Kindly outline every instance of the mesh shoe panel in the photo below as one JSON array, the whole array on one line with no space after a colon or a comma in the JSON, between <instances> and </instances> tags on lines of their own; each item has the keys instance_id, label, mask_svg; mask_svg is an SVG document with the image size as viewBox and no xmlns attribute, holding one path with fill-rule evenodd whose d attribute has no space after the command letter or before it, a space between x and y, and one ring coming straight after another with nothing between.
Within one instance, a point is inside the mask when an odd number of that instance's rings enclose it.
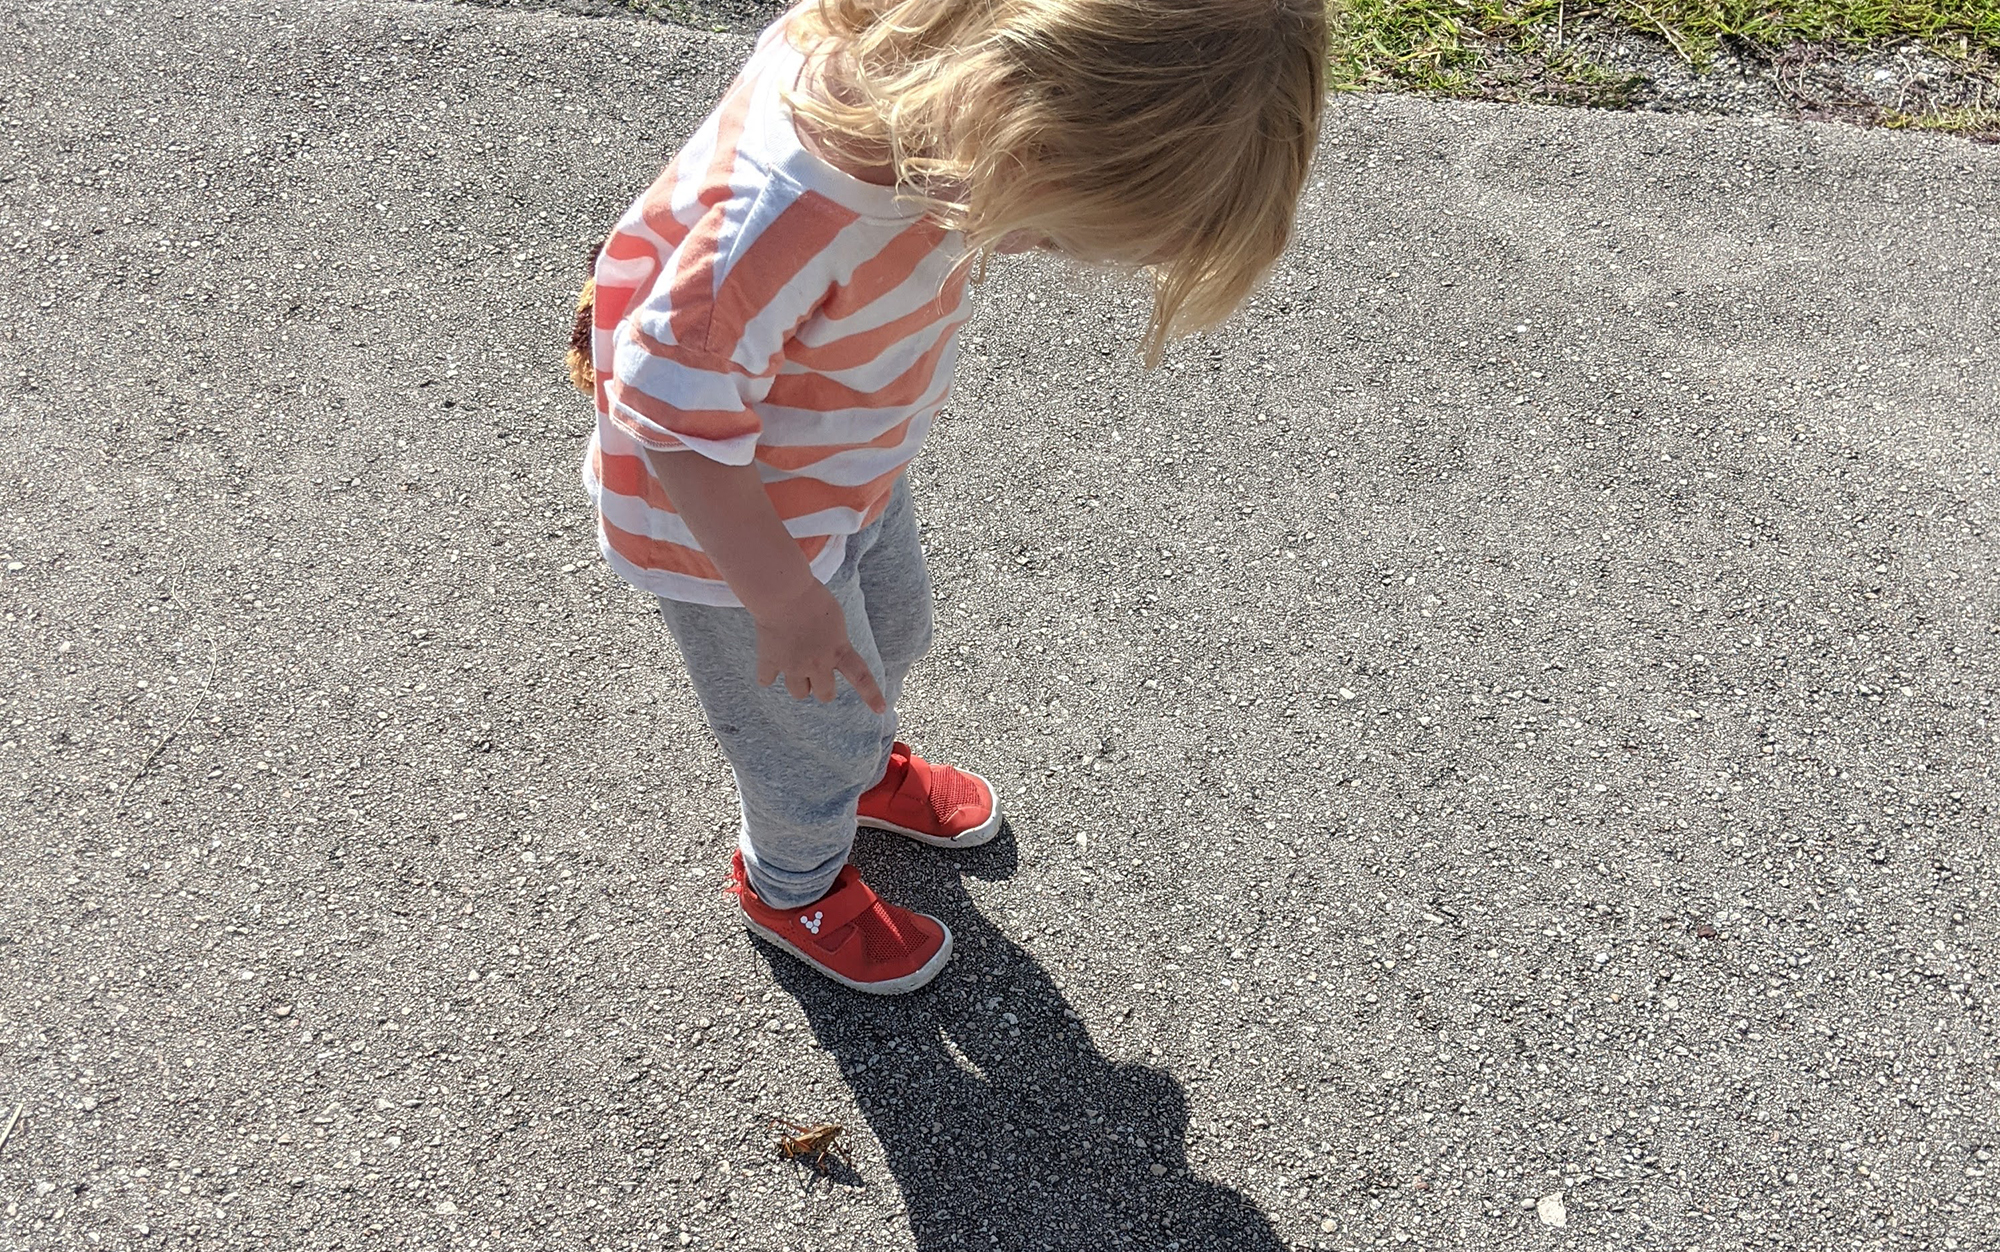
<instances>
[{"instance_id":1,"label":"mesh shoe panel","mask_svg":"<svg viewBox=\"0 0 2000 1252\"><path fill-rule=\"evenodd\" d=\"M893 906L880 904L857 918L854 924L863 942L865 954L871 962L887 962L905 958L924 944L924 937L909 912Z\"/></svg>"}]
</instances>

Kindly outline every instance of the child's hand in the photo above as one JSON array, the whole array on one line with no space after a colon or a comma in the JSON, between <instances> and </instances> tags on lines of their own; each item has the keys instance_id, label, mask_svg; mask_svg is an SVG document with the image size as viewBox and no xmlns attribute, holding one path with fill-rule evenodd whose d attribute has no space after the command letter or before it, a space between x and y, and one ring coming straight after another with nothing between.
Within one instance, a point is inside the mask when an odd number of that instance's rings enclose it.
<instances>
[{"instance_id":1,"label":"child's hand","mask_svg":"<svg viewBox=\"0 0 2000 1252\"><path fill-rule=\"evenodd\" d=\"M831 702L836 697L835 674L843 674L872 710L883 715L888 707L865 661L854 651L838 601L813 574L798 544L778 518L755 464L725 465L698 454L647 449L645 460L691 532L754 620L757 639L757 682L768 687L783 673L791 696Z\"/></svg>"},{"instance_id":2,"label":"child's hand","mask_svg":"<svg viewBox=\"0 0 2000 1252\"><path fill-rule=\"evenodd\" d=\"M887 713L887 704L867 664L853 648L842 609L833 595L814 578L779 611L763 615L753 614L757 637L757 682L769 687L782 673L788 693L799 700L814 696L824 704L835 699L835 674L844 675L864 701L877 714Z\"/></svg>"}]
</instances>

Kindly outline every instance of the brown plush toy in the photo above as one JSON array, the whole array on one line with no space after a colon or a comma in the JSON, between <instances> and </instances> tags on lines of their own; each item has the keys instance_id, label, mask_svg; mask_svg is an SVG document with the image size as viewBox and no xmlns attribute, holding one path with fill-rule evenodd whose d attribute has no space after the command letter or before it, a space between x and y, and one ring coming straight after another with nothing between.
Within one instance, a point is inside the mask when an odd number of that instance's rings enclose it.
<instances>
[{"instance_id":1,"label":"brown plush toy","mask_svg":"<svg viewBox=\"0 0 2000 1252\"><path fill-rule=\"evenodd\" d=\"M603 250L601 244L592 253L586 272L592 275L584 284L578 296L567 354L567 366L570 378L579 391L587 395L595 395L595 378L591 355L591 340L594 311L594 270L598 254Z\"/></svg>"}]
</instances>

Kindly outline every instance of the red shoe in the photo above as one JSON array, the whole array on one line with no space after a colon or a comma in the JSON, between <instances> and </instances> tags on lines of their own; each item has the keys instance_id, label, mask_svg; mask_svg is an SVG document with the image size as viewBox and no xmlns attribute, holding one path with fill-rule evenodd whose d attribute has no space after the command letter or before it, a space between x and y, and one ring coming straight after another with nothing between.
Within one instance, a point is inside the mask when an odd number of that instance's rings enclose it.
<instances>
[{"instance_id":1,"label":"red shoe","mask_svg":"<svg viewBox=\"0 0 2000 1252\"><path fill-rule=\"evenodd\" d=\"M952 934L941 920L885 903L864 883L852 865L842 867L832 888L819 900L795 910L775 910L764 904L748 883L740 851L733 857L731 893L738 895L748 928L788 951L838 983L869 994L894 995L914 991L931 981L946 964L952 949Z\"/></svg>"},{"instance_id":2,"label":"red shoe","mask_svg":"<svg viewBox=\"0 0 2000 1252\"><path fill-rule=\"evenodd\" d=\"M861 826L894 832L931 845L947 847L972 847L988 842L1000 830L1001 816L992 786L980 776L945 765L933 764L915 755L906 743L895 742L883 780L859 797L857 823Z\"/></svg>"}]
</instances>

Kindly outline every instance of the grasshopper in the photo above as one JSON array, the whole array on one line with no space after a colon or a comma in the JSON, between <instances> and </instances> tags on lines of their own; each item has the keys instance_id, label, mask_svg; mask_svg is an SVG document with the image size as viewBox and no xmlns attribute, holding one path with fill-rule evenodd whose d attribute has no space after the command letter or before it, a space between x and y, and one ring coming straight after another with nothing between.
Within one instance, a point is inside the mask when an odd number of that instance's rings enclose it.
<instances>
[{"instance_id":1,"label":"grasshopper","mask_svg":"<svg viewBox=\"0 0 2000 1252\"><path fill-rule=\"evenodd\" d=\"M774 1125L782 1129L775 1147L780 1158L792 1161L805 1160L819 1173L826 1173L828 1166L828 1157L832 1156L852 1168L852 1159L838 1139L844 1132L843 1127L832 1123L822 1123L806 1126L783 1120L774 1120Z\"/></svg>"}]
</instances>

